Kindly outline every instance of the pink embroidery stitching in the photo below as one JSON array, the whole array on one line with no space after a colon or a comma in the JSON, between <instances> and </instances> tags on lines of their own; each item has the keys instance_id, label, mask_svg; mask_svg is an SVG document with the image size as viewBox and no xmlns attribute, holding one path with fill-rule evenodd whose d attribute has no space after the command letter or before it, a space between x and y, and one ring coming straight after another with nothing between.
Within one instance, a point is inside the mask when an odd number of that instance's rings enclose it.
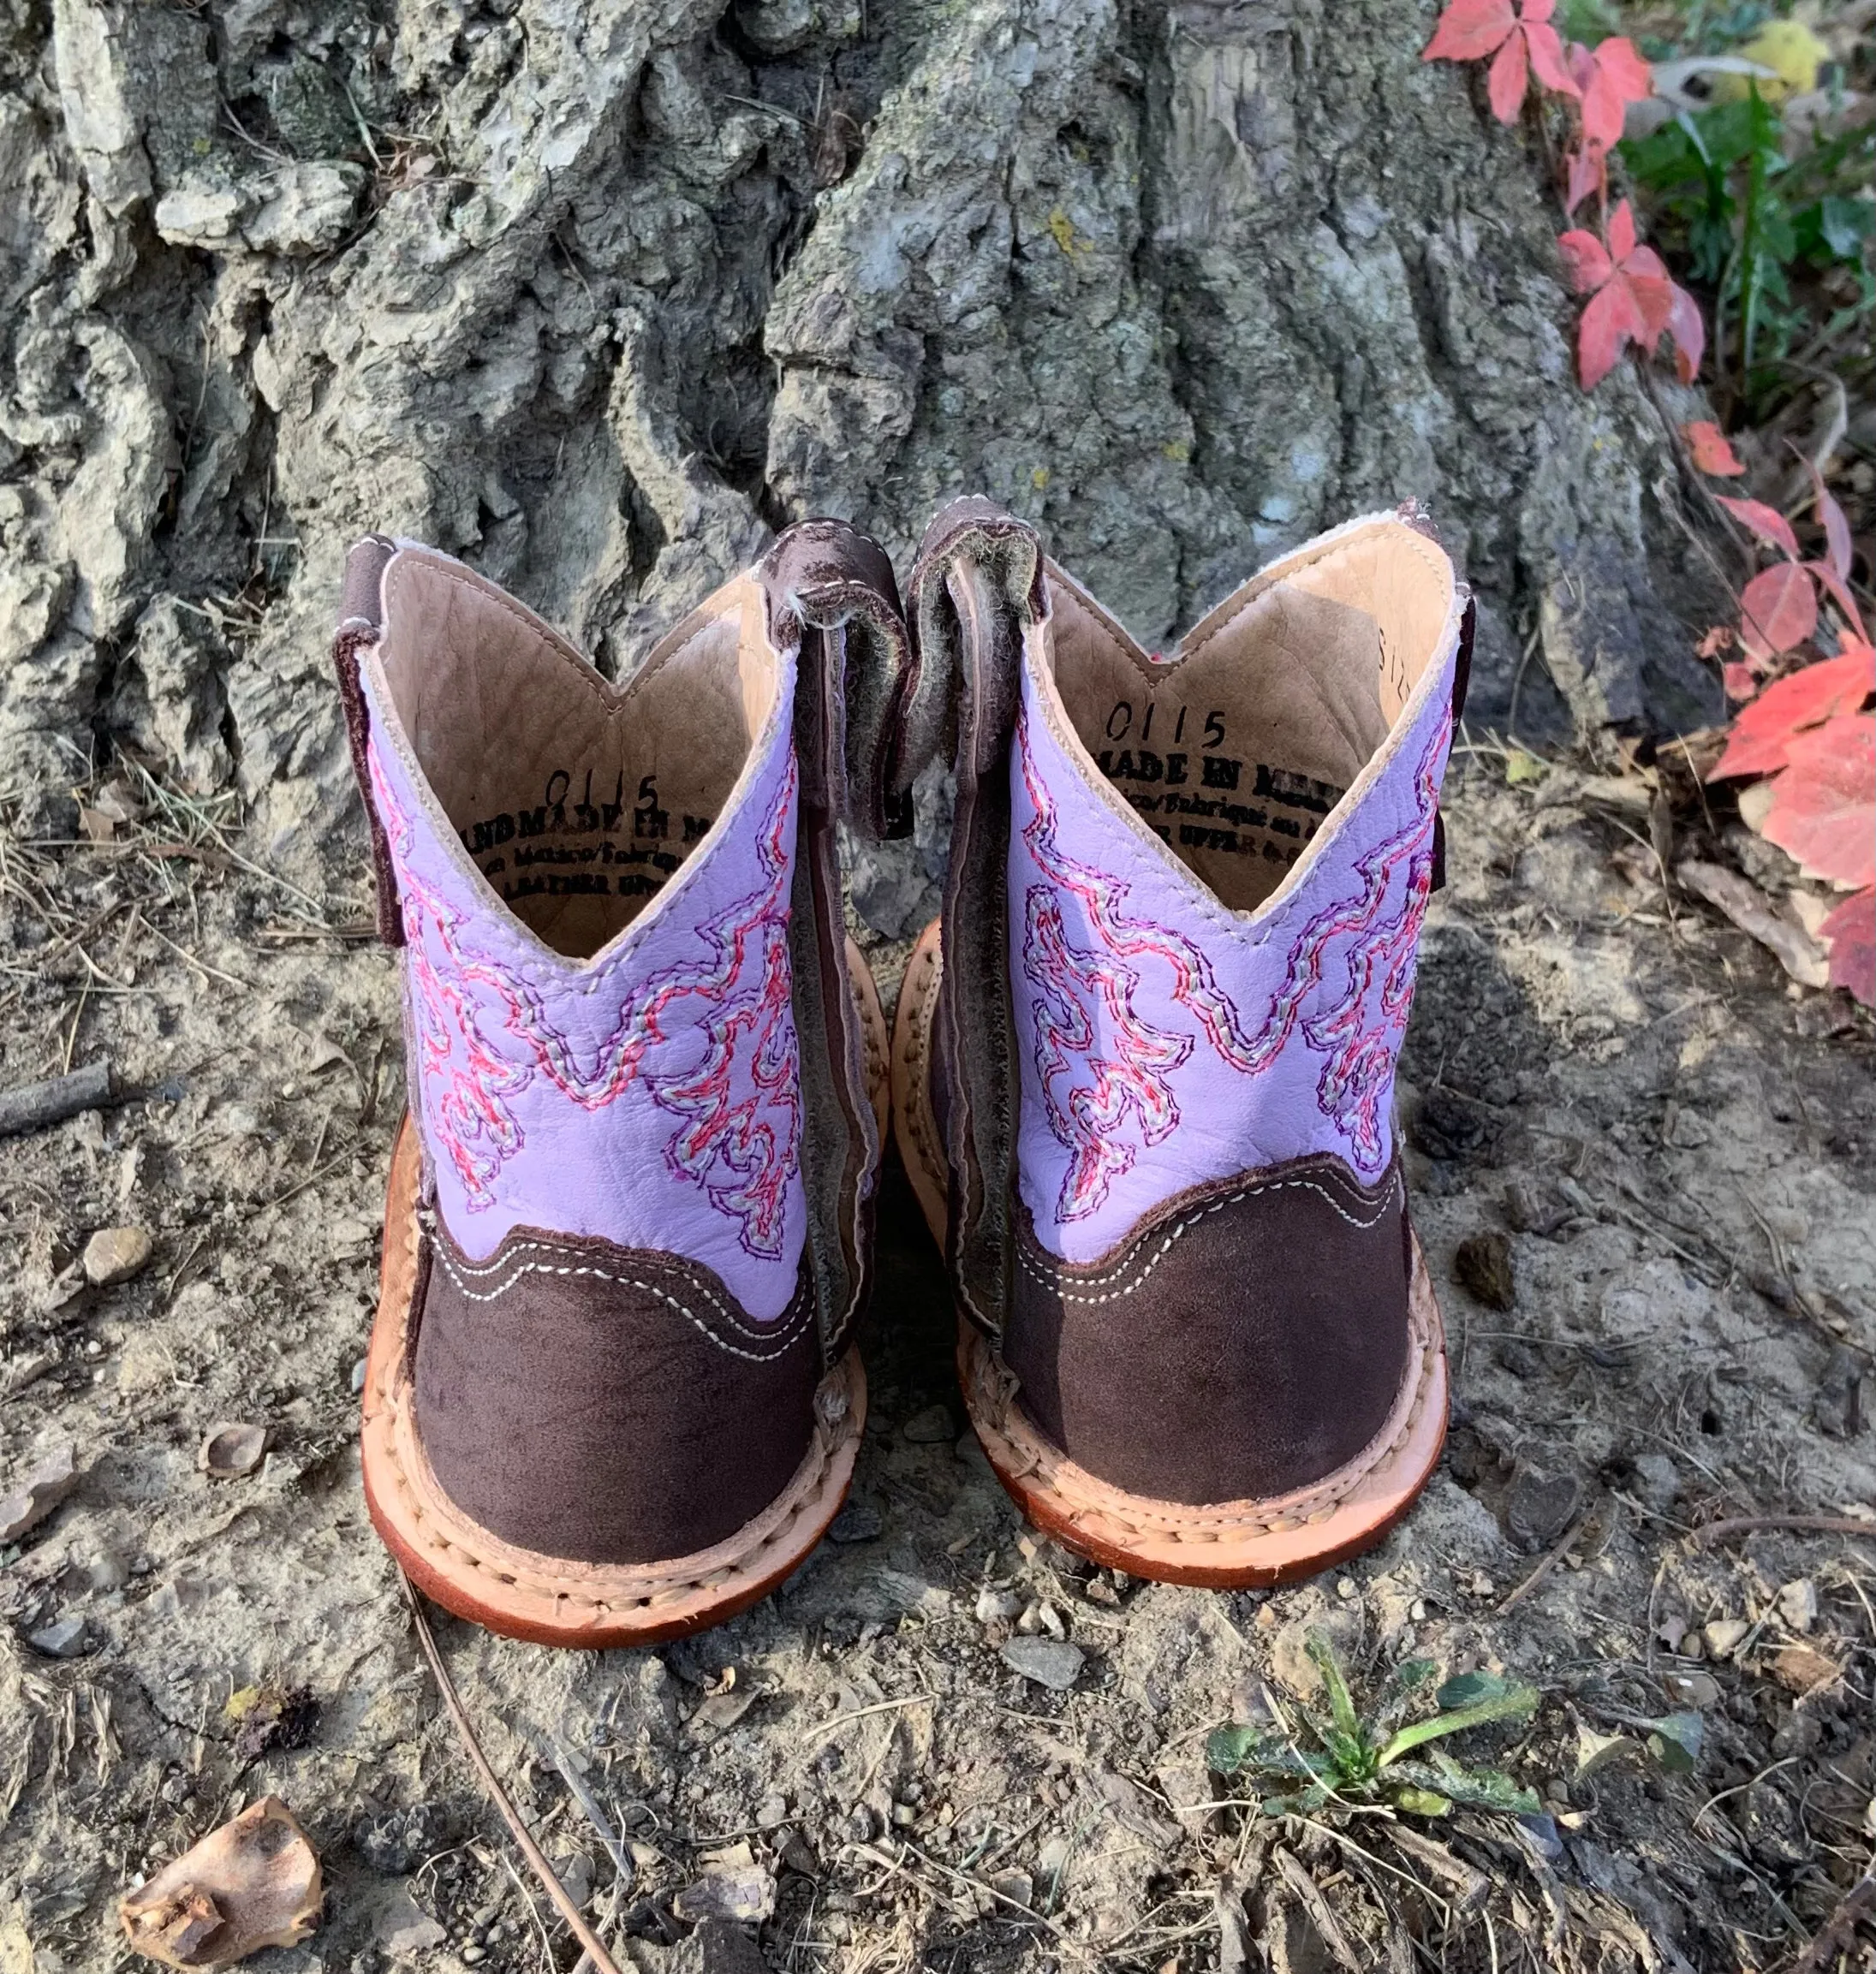
<instances>
[{"instance_id":1,"label":"pink embroidery stitching","mask_svg":"<svg viewBox=\"0 0 1876 1974\"><path fill-rule=\"evenodd\" d=\"M419 1087L432 1106L431 1137L451 1161L471 1210L482 1210L493 1203L492 1187L503 1163L524 1147L525 1137L507 1102L532 1079L527 1067L503 1061L480 1031L481 1008L466 989L472 981L500 990L502 978L492 968L462 954L457 936L465 919L415 875L409 859L414 827L393 794L374 743L368 751L373 791L397 873L408 962L407 1003L414 1016L422 1064ZM426 919L453 968L448 976L432 962L425 934ZM462 1041L467 1064L455 1061L454 1041Z\"/></svg>"},{"instance_id":2,"label":"pink embroidery stitching","mask_svg":"<svg viewBox=\"0 0 1876 1974\"><path fill-rule=\"evenodd\" d=\"M1022 838L1047 882L1026 892L1024 972L1036 990L1034 1061L1051 1132L1070 1156L1057 1204L1060 1222L1087 1217L1103 1204L1113 1180L1132 1168L1136 1153L1115 1136L1130 1110L1147 1145L1163 1142L1180 1120L1169 1075L1188 1060L1193 1042L1145 1022L1131 1004L1140 975L1124 960L1156 958L1170 969L1171 998L1193 1014L1219 1057L1241 1073L1256 1073L1274 1061L1299 1023L1311 1049L1328 1055L1318 1083L1318 1104L1350 1146L1358 1172L1374 1176L1390 1151L1383 1110L1411 1004L1417 941L1430 890L1432 834L1439 773L1451 726L1443 718L1416 767L1413 818L1356 861L1360 895L1327 906L1303 926L1287 955L1283 978L1255 1035L1248 1035L1203 952L1177 931L1124 913L1129 883L1069 855L1057 841L1057 815L1032 754L1027 712L1019 715L1015 734L1026 791L1035 812ZM1348 935L1346 990L1329 1008L1301 1019L1302 1006L1323 984L1330 942ZM1070 945L1057 901L1062 890L1080 899L1100 953ZM1059 1098L1054 1085L1079 1055L1093 1080ZM1380 916L1402 862L1408 867L1399 911ZM1097 996L1106 1020L1098 1030L1092 1003Z\"/></svg>"},{"instance_id":3,"label":"pink embroidery stitching","mask_svg":"<svg viewBox=\"0 0 1876 1974\"><path fill-rule=\"evenodd\" d=\"M525 1140L504 1101L540 1073L562 1094L590 1112L609 1108L642 1072L646 1092L658 1107L684 1120L664 1154L673 1174L701 1186L716 1208L740 1222L739 1241L750 1254L772 1259L783 1251L789 1181L796 1164L801 1127L797 1045L792 1019L787 837L799 778L792 755L757 847L763 876L757 889L694 929L707 949L703 960L670 966L623 997L613 1027L585 1061L574 1040L552 1021L538 989L515 972L465 952L461 936L467 920L413 872L408 858L413 827L393 796L373 746L370 764L403 897L413 1004L428 1090L442 1085L432 1102L432 1132L457 1173L471 1211L492 1206L497 1174ZM645 1061L650 1049L695 1032L705 1038L702 1059L690 1069L663 1072ZM515 1063L498 1055L479 1025L485 1015L527 1050L533 1063ZM688 995L714 1005L707 1018L667 1033L666 1016ZM738 1103L730 1097L738 1061L747 1052L753 1090ZM448 965L439 969L428 950L426 927L433 932ZM497 1005L487 1008L466 990L470 983L486 990ZM453 1039L463 1042L467 1067L454 1061Z\"/></svg>"},{"instance_id":4,"label":"pink embroidery stitching","mask_svg":"<svg viewBox=\"0 0 1876 1974\"><path fill-rule=\"evenodd\" d=\"M1033 1014L1034 1061L1051 1131L1070 1155L1057 1199L1058 1219L1085 1218L1104 1204L1113 1180L1132 1168L1136 1151L1117 1134L1129 1110L1136 1116L1145 1145L1161 1143L1179 1123L1180 1112L1166 1077L1190 1055L1193 1040L1169 1034L1137 1016L1132 1004L1140 974L1123 961L1149 952L1177 966L1177 955L1118 913L1128 886L1065 854L1056 841L1057 814L1033 760L1026 717L1018 716L1017 738L1025 786L1036 813L1023 830L1024 841L1050 883L1033 884L1026 890L1024 972L1038 993ZM1104 952L1070 944L1059 905L1061 889L1079 898ZM1070 1087L1065 1103L1056 1093L1056 1079L1071 1073L1071 1057L1079 1055L1093 1078L1091 1085ZM1099 1034L1089 1002L1098 996L1106 1019L1105 1032ZM1099 1042L1105 1042L1108 1054L1094 1054Z\"/></svg>"}]
</instances>

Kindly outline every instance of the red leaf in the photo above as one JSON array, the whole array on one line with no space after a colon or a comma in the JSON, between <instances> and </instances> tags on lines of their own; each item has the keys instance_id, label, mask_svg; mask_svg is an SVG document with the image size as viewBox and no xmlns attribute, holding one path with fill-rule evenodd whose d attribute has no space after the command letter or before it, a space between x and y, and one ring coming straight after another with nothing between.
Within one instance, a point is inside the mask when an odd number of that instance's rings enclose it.
<instances>
[{"instance_id":1,"label":"red leaf","mask_svg":"<svg viewBox=\"0 0 1876 1974\"><path fill-rule=\"evenodd\" d=\"M1524 33L1527 39L1531 68L1542 86L1557 93L1575 98L1580 92L1570 72L1556 29L1541 23L1534 6L1527 3L1524 14Z\"/></svg>"},{"instance_id":2,"label":"red leaf","mask_svg":"<svg viewBox=\"0 0 1876 1974\"><path fill-rule=\"evenodd\" d=\"M1581 294L1593 293L1608 282L1614 271L1614 264L1601 241L1592 233L1577 228L1561 235L1557 244L1575 292Z\"/></svg>"},{"instance_id":3,"label":"red leaf","mask_svg":"<svg viewBox=\"0 0 1876 1974\"><path fill-rule=\"evenodd\" d=\"M1800 564L1785 562L1762 572L1750 581L1742 593L1741 641L1748 657L1764 660L1798 648L1813 634L1817 622L1816 597L1808 571Z\"/></svg>"},{"instance_id":4,"label":"red leaf","mask_svg":"<svg viewBox=\"0 0 1876 1974\"><path fill-rule=\"evenodd\" d=\"M1808 874L1859 889L1876 884L1876 714L1843 714L1791 740L1787 768L1773 780L1772 800L1761 834L1794 857Z\"/></svg>"},{"instance_id":5,"label":"red leaf","mask_svg":"<svg viewBox=\"0 0 1876 1974\"><path fill-rule=\"evenodd\" d=\"M1590 54L1585 75L1583 64L1578 64L1578 80L1581 83L1582 128L1586 138L1606 149L1620 140L1623 134L1627 103L1643 100L1653 93L1652 73L1626 37L1605 39Z\"/></svg>"},{"instance_id":6,"label":"red leaf","mask_svg":"<svg viewBox=\"0 0 1876 1974\"><path fill-rule=\"evenodd\" d=\"M1720 505L1746 526L1760 539L1781 550L1795 562L1799 558L1800 552L1795 532L1784 516L1766 504L1754 500L1716 496Z\"/></svg>"},{"instance_id":7,"label":"red leaf","mask_svg":"<svg viewBox=\"0 0 1876 1974\"><path fill-rule=\"evenodd\" d=\"M1831 985L1846 990L1866 1006L1876 1007L1876 889L1866 889L1855 893L1832 912L1818 928L1818 936L1829 943L1829 978Z\"/></svg>"},{"instance_id":8,"label":"red leaf","mask_svg":"<svg viewBox=\"0 0 1876 1974\"><path fill-rule=\"evenodd\" d=\"M1611 278L1590 299L1579 326L1579 366L1581 380L1585 389L1592 391L1613 366L1628 341L1646 339L1647 322L1629 284L1622 278Z\"/></svg>"},{"instance_id":9,"label":"red leaf","mask_svg":"<svg viewBox=\"0 0 1876 1974\"><path fill-rule=\"evenodd\" d=\"M1700 472L1718 477L1730 477L1742 474L1746 470L1718 425L1710 419L1685 423L1680 429L1688 445L1693 462Z\"/></svg>"},{"instance_id":10,"label":"red leaf","mask_svg":"<svg viewBox=\"0 0 1876 1974\"><path fill-rule=\"evenodd\" d=\"M1516 17L1510 0L1452 0L1440 15L1433 38L1421 55L1424 60L1443 59L1458 61L1481 59L1492 54L1515 31Z\"/></svg>"},{"instance_id":11,"label":"red leaf","mask_svg":"<svg viewBox=\"0 0 1876 1974\"><path fill-rule=\"evenodd\" d=\"M1629 200L1624 198L1615 208L1609 217L1608 239L1611 255L1618 266L1628 260L1635 252L1637 236L1633 213Z\"/></svg>"},{"instance_id":12,"label":"red leaf","mask_svg":"<svg viewBox=\"0 0 1876 1974\"><path fill-rule=\"evenodd\" d=\"M1658 255L1646 246L1636 246L1620 263L1617 272L1629 285L1646 324L1645 342L1652 353L1667 328L1672 314L1674 286Z\"/></svg>"},{"instance_id":13,"label":"red leaf","mask_svg":"<svg viewBox=\"0 0 1876 1974\"><path fill-rule=\"evenodd\" d=\"M1712 771L1713 778L1772 772L1786 764L1789 743L1798 732L1857 711L1876 687L1876 651L1861 645L1837 657L1809 664L1768 686L1733 722L1726 751Z\"/></svg>"},{"instance_id":14,"label":"red leaf","mask_svg":"<svg viewBox=\"0 0 1876 1974\"><path fill-rule=\"evenodd\" d=\"M1730 699L1742 702L1750 700L1758 689L1758 683L1750 666L1739 661L1728 661L1722 666L1724 692Z\"/></svg>"},{"instance_id":15,"label":"red leaf","mask_svg":"<svg viewBox=\"0 0 1876 1974\"><path fill-rule=\"evenodd\" d=\"M1516 123L1522 110L1528 81L1528 53L1526 38L1522 32L1515 32L1499 48L1488 71L1488 97L1493 114L1504 124Z\"/></svg>"},{"instance_id":16,"label":"red leaf","mask_svg":"<svg viewBox=\"0 0 1876 1974\"><path fill-rule=\"evenodd\" d=\"M1852 570L1852 547L1849 528L1843 511L1829 492L1814 463L1807 461L1814 491L1815 514L1825 534L1829 563L1840 580L1847 583Z\"/></svg>"},{"instance_id":17,"label":"red leaf","mask_svg":"<svg viewBox=\"0 0 1876 1974\"><path fill-rule=\"evenodd\" d=\"M1704 322L1694 297L1681 286L1671 282L1671 307L1667 330L1676 345L1676 366L1677 376L1683 384L1691 384L1698 374L1704 353L1705 341Z\"/></svg>"},{"instance_id":18,"label":"red leaf","mask_svg":"<svg viewBox=\"0 0 1876 1974\"><path fill-rule=\"evenodd\" d=\"M1573 215L1576 208L1590 193L1606 186L1606 162L1600 148L1587 142L1566 153L1566 185L1564 204L1566 213Z\"/></svg>"}]
</instances>

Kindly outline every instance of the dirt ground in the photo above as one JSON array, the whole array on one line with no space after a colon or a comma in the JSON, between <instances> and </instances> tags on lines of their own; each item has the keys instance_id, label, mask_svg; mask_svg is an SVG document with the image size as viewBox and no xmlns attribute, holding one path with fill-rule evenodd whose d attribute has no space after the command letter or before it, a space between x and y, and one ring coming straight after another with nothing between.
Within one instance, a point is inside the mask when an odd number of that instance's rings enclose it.
<instances>
[{"instance_id":1,"label":"dirt ground","mask_svg":"<svg viewBox=\"0 0 1876 1974\"><path fill-rule=\"evenodd\" d=\"M644 1974L767 1966L801 1974L977 1970L1781 1968L1833 1907L1868 1855L1876 1780L1876 1473L1861 1376L1876 1338L1876 1030L1845 1001L1788 987L1765 954L1661 883L1634 787L1557 764L1540 774L1483 744L1457 764L1449 812L1454 881L1431 915L1402 1095L1415 1211L1445 1305L1456 1379L1450 1451L1418 1510L1380 1550L1322 1581L1272 1594L1215 1594L1113 1580L1030 1538L962 1430L941 1275L896 1165L887 1174L880 1285L866 1347L873 1404L854 1497L830 1540L782 1592L723 1630L664 1650L551 1655L438 1619L438 1637L496 1767L618 1955ZM151 800L102 847L4 846L0 1085L108 1056L128 1100L1 1145L0 1494L68 1442L83 1472L74 1492L0 1561L0 1971L45 1974L120 1966L119 1894L247 1802L272 1791L294 1809L324 1858L325 1913L307 1944L249 1962L261 1974L568 1971L578 1956L502 1835L444 1716L359 1491L355 1388L374 1297L381 1189L402 1091L394 966L362 936L366 892L315 901L263 876L209 806ZM1375 1814L1274 1825L1218 1804L1205 1733L1310 1674L1301 1640L1318 1624L1338 1639L1361 1693L1403 1655L1512 1673L1544 1691L1535 1721L1469 1743L1540 1793L1543 1818L1462 1815L1408 1831ZM1691 1774L1627 1751L1579 1780L1586 1740L1674 1710L1698 1712L1704 1733ZM96 1229L135 1225L154 1234L154 1258L132 1280L90 1287L78 1258ZM1508 1240L1516 1304L1489 1308L1452 1276L1459 1243L1494 1230ZM222 1421L265 1426L270 1450L247 1478L209 1478L197 1451ZM1775 1530L1694 1541L1713 1519L1796 1513L1869 1519L1873 1539ZM1058 1631L1086 1656L1068 1691L1020 1674L1004 1650ZM760 1918L742 1931L688 1923L713 1911Z\"/></svg>"}]
</instances>

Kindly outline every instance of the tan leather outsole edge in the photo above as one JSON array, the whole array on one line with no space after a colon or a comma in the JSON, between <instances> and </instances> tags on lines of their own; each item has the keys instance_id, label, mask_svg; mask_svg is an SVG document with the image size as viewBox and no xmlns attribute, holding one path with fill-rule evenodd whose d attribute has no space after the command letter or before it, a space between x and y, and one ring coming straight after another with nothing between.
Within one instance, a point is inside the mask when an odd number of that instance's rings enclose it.
<instances>
[{"instance_id":1,"label":"tan leather outsole edge","mask_svg":"<svg viewBox=\"0 0 1876 1974\"><path fill-rule=\"evenodd\" d=\"M364 1491L373 1525L391 1554L420 1591L456 1615L523 1642L587 1649L658 1644L726 1620L779 1586L815 1547L845 1501L861 1437L867 1405L864 1369L853 1348L822 1380L815 1395L813 1442L778 1499L723 1543L681 1558L643 1566L597 1566L548 1556L509 1544L464 1514L441 1489L417 1434L407 1338L418 1269L420 1162L414 1128L407 1115L394 1149L387 1192L380 1296L367 1357L361 1442ZM864 1014L870 1091L884 1131L887 1049L884 1019L869 971L849 940L848 957Z\"/></svg>"},{"instance_id":2,"label":"tan leather outsole edge","mask_svg":"<svg viewBox=\"0 0 1876 1974\"><path fill-rule=\"evenodd\" d=\"M1127 1493L1087 1473L1035 1429L1018 1403L1016 1383L988 1339L960 1313L957 1361L967 1410L992 1468L1029 1520L1079 1554L1140 1577L1206 1588L1246 1588L1295 1581L1319 1573L1377 1544L1408 1510L1438 1461L1446 1430L1448 1378L1442 1322L1423 1254L1415 1239L1409 1295L1409 1371L1388 1420L1361 1454L1314 1484L1283 1496L1194 1507ZM892 1077L897 1140L920 1206L941 1246L944 1237L945 1174L931 1106L928 1078L933 1000L942 966L936 923L922 935L908 968L895 1025Z\"/></svg>"}]
</instances>

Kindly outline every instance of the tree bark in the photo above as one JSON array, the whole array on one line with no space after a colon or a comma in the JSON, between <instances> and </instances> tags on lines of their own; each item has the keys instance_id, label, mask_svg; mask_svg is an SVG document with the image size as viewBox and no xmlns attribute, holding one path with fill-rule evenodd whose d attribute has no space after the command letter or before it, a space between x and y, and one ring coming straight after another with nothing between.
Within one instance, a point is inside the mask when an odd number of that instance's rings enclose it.
<instances>
[{"instance_id":1,"label":"tree bark","mask_svg":"<svg viewBox=\"0 0 1876 1974\"><path fill-rule=\"evenodd\" d=\"M272 856L310 856L349 812L345 746L323 655L345 545L366 528L416 536L462 555L566 626L612 670L793 517L831 511L872 528L902 562L937 502L979 490L1021 511L1149 645L1161 645L1262 559L1350 514L1422 496L1478 589L1482 613L1472 718L1540 735L1700 725L1719 703L1692 649L1714 586L1681 520L1666 381L1623 366L1592 397L1578 388L1539 135L1492 122L1471 72L1419 61L1434 8L1370 0L212 0L196 11L124 0L0 0L0 734L19 786L70 786L75 748L114 728L198 787L235 771Z\"/></svg>"}]
</instances>

